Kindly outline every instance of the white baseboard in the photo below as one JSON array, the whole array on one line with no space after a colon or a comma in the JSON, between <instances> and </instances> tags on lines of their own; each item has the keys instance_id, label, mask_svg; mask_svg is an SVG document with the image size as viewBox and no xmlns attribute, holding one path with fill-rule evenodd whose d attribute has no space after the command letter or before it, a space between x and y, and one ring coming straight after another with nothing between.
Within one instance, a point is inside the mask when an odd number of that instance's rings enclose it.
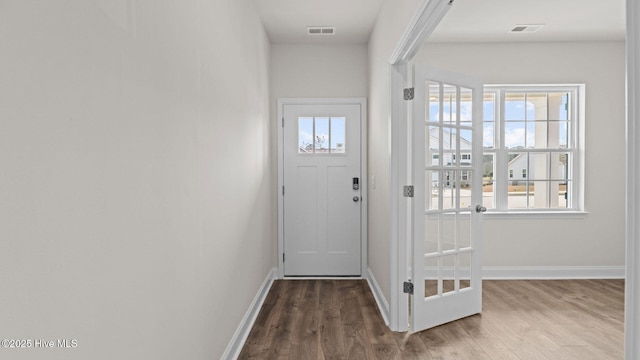
<instances>
[{"instance_id":1,"label":"white baseboard","mask_svg":"<svg viewBox=\"0 0 640 360\"><path fill-rule=\"evenodd\" d=\"M558 280L565 279L625 279L625 266L533 266L483 266L483 279L490 280L549 279L554 279Z\"/></svg>"},{"instance_id":2,"label":"white baseboard","mask_svg":"<svg viewBox=\"0 0 640 360\"><path fill-rule=\"evenodd\" d=\"M384 296L370 268L368 268L366 278L370 288L373 294L381 314L386 325L390 325L390 309L389 305Z\"/></svg>"},{"instance_id":3,"label":"white baseboard","mask_svg":"<svg viewBox=\"0 0 640 360\"><path fill-rule=\"evenodd\" d=\"M238 327L235 333L222 356L220 360L233 360L237 359L250 332L259 312L274 281L277 277L277 268L272 268L268 273L265 279Z\"/></svg>"}]
</instances>

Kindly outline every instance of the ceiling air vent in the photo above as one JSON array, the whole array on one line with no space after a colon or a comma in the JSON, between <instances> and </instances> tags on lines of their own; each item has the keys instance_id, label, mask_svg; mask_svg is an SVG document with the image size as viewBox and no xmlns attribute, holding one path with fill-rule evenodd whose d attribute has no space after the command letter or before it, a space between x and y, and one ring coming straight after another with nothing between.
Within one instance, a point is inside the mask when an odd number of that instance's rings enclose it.
<instances>
[{"instance_id":1,"label":"ceiling air vent","mask_svg":"<svg viewBox=\"0 0 640 360\"><path fill-rule=\"evenodd\" d=\"M335 27L307 27L307 31L308 35L334 35L335 33Z\"/></svg>"},{"instance_id":2,"label":"ceiling air vent","mask_svg":"<svg viewBox=\"0 0 640 360\"><path fill-rule=\"evenodd\" d=\"M512 33L532 33L538 31L542 26L543 28L544 24L526 24L528 25L523 24L519 24L512 28L509 32Z\"/></svg>"}]
</instances>

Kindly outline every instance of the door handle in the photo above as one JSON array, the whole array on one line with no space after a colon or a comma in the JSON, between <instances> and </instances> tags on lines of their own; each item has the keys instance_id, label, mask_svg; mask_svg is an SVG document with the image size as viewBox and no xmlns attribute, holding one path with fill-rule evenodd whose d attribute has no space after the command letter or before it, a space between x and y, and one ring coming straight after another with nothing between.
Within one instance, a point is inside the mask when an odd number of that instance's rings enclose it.
<instances>
[{"instance_id":1,"label":"door handle","mask_svg":"<svg viewBox=\"0 0 640 360\"><path fill-rule=\"evenodd\" d=\"M475 209L476 212L479 213L483 213L487 211L487 208L481 205L477 205Z\"/></svg>"},{"instance_id":2,"label":"door handle","mask_svg":"<svg viewBox=\"0 0 640 360\"><path fill-rule=\"evenodd\" d=\"M358 202L359 200L359 196L354 196L353 199L354 202Z\"/></svg>"}]
</instances>

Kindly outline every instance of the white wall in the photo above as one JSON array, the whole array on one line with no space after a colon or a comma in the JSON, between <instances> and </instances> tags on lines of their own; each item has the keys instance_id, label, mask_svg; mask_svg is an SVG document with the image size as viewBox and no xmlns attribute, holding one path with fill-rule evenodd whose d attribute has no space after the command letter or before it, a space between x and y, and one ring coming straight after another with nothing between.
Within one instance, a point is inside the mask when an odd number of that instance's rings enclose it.
<instances>
[{"instance_id":1,"label":"white wall","mask_svg":"<svg viewBox=\"0 0 640 360\"><path fill-rule=\"evenodd\" d=\"M250 0L144 2L128 0L61 1L7 0L0 7L0 260L0 337L11 339L78 339L76 349L0 349L0 359L219 359L274 261L265 255L272 250L271 142L268 94L269 42Z\"/></svg>"},{"instance_id":2,"label":"white wall","mask_svg":"<svg viewBox=\"0 0 640 360\"><path fill-rule=\"evenodd\" d=\"M389 109L389 60L394 50L415 12L423 1L420 0L384 0L377 20L369 42L369 126L368 130L369 164L369 223L368 227L369 241L369 266L378 283L387 301L389 301L391 293L390 271L390 229L391 217L390 210L391 206L390 197L390 132ZM375 176L375 187L371 186Z\"/></svg>"},{"instance_id":3,"label":"white wall","mask_svg":"<svg viewBox=\"0 0 640 360\"><path fill-rule=\"evenodd\" d=\"M624 190L625 158L625 95L624 42L582 42L578 43L440 44L429 44L421 49L414 61L472 75L489 84L527 84L586 83L586 124L585 207L588 214L584 219L548 219L538 220L522 218L496 219L485 215L485 266L625 266L624 218L625 205Z\"/></svg>"},{"instance_id":4,"label":"white wall","mask_svg":"<svg viewBox=\"0 0 640 360\"><path fill-rule=\"evenodd\" d=\"M368 67L367 44L322 45L308 44L282 44L274 43L271 48L271 104L271 128L272 139L277 139L277 130L280 123L277 117L277 98L366 97L368 90ZM278 194L277 185L277 142L273 141L272 148L274 168L272 181L274 185L273 192ZM273 243L273 261L277 263L277 242ZM277 202L274 198L272 209L273 213L277 215ZM272 235L277 239L277 226Z\"/></svg>"},{"instance_id":5,"label":"white wall","mask_svg":"<svg viewBox=\"0 0 640 360\"><path fill-rule=\"evenodd\" d=\"M318 45L308 44L282 44L274 43L271 49L271 97L274 105L278 97L362 97L367 95L368 87L368 69L367 44ZM272 111L275 115L278 111Z\"/></svg>"}]
</instances>

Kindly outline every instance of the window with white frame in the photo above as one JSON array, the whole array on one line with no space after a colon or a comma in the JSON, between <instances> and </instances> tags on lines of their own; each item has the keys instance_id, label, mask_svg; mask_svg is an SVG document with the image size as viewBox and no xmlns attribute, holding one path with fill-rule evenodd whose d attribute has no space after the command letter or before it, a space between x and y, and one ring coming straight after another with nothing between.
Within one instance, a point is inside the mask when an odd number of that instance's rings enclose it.
<instances>
[{"instance_id":1,"label":"window with white frame","mask_svg":"<svg viewBox=\"0 0 640 360\"><path fill-rule=\"evenodd\" d=\"M583 141L580 137L581 120L583 116L580 112L579 100L584 89L584 85L560 86L485 86L483 110L484 114L483 137L484 154L483 159L483 206L498 212L566 210L582 211L581 172L580 166L583 162L581 148Z\"/></svg>"}]
</instances>

